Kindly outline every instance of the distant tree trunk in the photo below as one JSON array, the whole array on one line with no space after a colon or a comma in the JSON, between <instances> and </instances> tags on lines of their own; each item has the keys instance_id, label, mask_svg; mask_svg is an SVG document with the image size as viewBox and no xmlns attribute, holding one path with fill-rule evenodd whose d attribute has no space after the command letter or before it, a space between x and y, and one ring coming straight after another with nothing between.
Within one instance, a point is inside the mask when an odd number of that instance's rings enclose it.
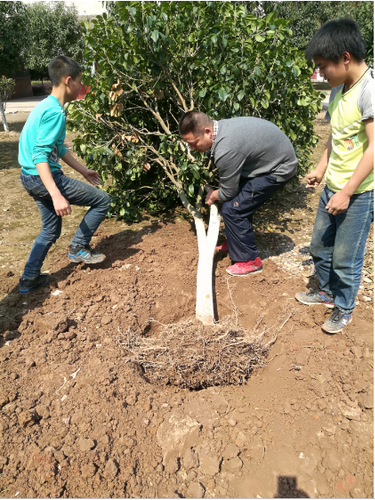
<instances>
[{"instance_id":1,"label":"distant tree trunk","mask_svg":"<svg viewBox=\"0 0 375 500\"><path fill-rule=\"evenodd\" d=\"M0 100L0 116L3 123L4 131L9 132L9 127L7 123L5 113L6 103Z\"/></svg>"},{"instance_id":2,"label":"distant tree trunk","mask_svg":"<svg viewBox=\"0 0 375 500\"><path fill-rule=\"evenodd\" d=\"M219 215L217 204L212 204L210 210L210 218L207 236L203 219L195 217L194 219L197 232L198 247L199 255L197 277L196 310L196 318L206 324L213 324L215 320L214 313L213 278L213 266L214 254L219 232L221 216Z\"/></svg>"}]
</instances>

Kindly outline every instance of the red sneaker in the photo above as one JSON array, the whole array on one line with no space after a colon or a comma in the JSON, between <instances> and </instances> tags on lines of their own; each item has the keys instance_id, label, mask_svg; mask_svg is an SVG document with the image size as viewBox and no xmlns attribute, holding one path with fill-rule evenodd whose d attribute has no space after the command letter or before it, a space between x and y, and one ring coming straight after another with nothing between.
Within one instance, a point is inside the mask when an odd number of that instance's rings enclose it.
<instances>
[{"instance_id":1,"label":"red sneaker","mask_svg":"<svg viewBox=\"0 0 375 500\"><path fill-rule=\"evenodd\" d=\"M215 247L215 253L220 252L218 251L222 251L224 253L228 253L228 245L226 240L223 244Z\"/></svg>"},{"instance_id":2,"label":"red sneaker","mask_svg":"<svg viewBox=\"0 0 375 500\"><path fill-rule=\"evenodd\" d=\"M254 261L242 262L238 262L233 265L229 266L226 270L230 275L235 276L245 276L249 274L255 274L259 272L262 272L263 268L262 267L262 261L258 256Z\"/></svg>"}]
</instances>

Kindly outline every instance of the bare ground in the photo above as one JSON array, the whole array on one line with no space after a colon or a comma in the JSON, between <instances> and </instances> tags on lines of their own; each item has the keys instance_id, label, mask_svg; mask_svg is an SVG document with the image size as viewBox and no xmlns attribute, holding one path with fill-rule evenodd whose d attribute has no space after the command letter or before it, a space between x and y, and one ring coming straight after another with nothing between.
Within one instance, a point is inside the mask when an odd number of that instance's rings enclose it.
<instances>
[{"instance_id":1,"label":"bare ground","mask_svg":"<svg viewBox=\"0 0 375 500\"><path fill-rule=\"evenodd\" d=\"M192 225L177 213L157 219L145 216L139 225L105 220L93 241L107 254L107 261L94 267L68 263L65 251L84 211L75 207L72 216L64 219L63 235L47 256L44 270L51 272L50 286L26 297L18 295L17 284L33 240L40 230L37 209L19 184L16 152L19 133L27 115L8 115L12 133L0 132L1 179L0 214L0 429L2 448L0 452L0 496L4 498L37 497L124 497L261 498L272 497L373 498L373 237L369 236L362 284L352 322L341 334L326 336L320 328L328 312L323 306L305 307L294 300L295 293L317 284L307 250L320 191L307 190L302 179L296 190L287 189L262 208L256 218L257 240L264 263L264 273L242 278L229 278L225 271L230 259L219 254L215 258L215 286L217 314L221 325L236 324L247 339L259 335L272 342L268 353L261 352L244 385L226 385L231 379L202 384L200 368L189 372L189 383L182 383L185 366L154 358L146 367L131 341L137 334L148 349L161 344L164 353L180 352L181 359L196 341L198 350L209 337L190 319L194 316L197 257L197 243ZM319 158L329 133L327 123L319 115L314 126L321 140L313 161ZM216 355L227 362L217 365L224 374L232 357L223 357L229 342L218 345Z\"/></svg>"}]
</instances>

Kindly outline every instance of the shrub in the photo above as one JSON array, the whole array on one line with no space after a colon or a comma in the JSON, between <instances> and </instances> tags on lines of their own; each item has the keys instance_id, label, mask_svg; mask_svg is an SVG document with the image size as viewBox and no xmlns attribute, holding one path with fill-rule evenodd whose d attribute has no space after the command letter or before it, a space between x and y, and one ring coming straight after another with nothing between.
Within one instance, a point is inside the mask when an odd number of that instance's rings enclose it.
<instances>
[{"instance_id":1,"label":"shrub","mask_svg":"<svg viewBox=\"0 0 375 500\"><path fill-rule=\"evenodd\" d=\"M282 129L293 142L299 161L298 175L306 173L310 165L310 154L317 141L313 131L313 120L320 109L322 95L314 90L310 78L312 67L290 42L291 32L284 20L276 18L274 12L261 20L246 12L244 5L234 2L109 2L109 15L98 16L84 31L85 44L84 55L88 69L84 74L85 83L92 88L84 100L74 103L69 109L69 119L73 130L81 132L74 142L75 151L109 183L108 190L112 198L111 214L129 221L138 219L140 208L156 213L178 202L178 195L190 212L199 213L203 197L203 187L212 177L212 169L202 153L192 157L179 137L177 125L182 112L196 108L217 119L252 115L272 121ZM93 77L89 69L94 61L98 67Z\"/></svg>"}]
</instances>

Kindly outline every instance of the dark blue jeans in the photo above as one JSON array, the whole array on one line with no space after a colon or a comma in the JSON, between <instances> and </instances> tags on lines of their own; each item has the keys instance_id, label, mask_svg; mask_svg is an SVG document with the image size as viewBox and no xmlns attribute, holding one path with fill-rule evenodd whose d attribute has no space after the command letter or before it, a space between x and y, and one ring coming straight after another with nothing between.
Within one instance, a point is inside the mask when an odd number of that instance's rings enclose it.
<instances>
[{"instance_id":1,"label":"dark blue jeans","mask_svg":"<svg viewBox=\"0 0 375 500\"><path fill-rule=\"evenodd\" d=\"M231 259L236 262L247 262L251 260L255 260L258 256L258 251L256 245L255 238L252 226L252 216L257 209L286 183L277 181L277 179L271 175L266 175L252 179L242 178L239 187L239 191L236 197L223 203L221 211L225 224L229 255Z\"/></svg>"},{"instance_id":2,"label":"dark blue jeans","mask_svg":"<svg viewBox=\"0 0 375 500\"><path fill-rule=\"evenodd\" d=\"M347 210L339 215L330 215L325 207L329 200L335 193L330 190L326 186L321 194L310 246L321 290L327 292L331 292L335 297L335 304L339 309L347 314L351 314L355 307L355 300L360 284L366 241L373 218L373 190L352 196Z\"/></svg>"},{"instance_id":3,"label":"dark blue jeans","mask_svg":"<svg viewBox=\"0 0 375 500\"><path fill-rule=\"evenodd\" d=\"M22 279L33 279L39 276L43 263L49 249L61 234L62 218L56 214L52 200L40 177L36 175L26 175L21 173L20 180L29 195L33 197L39 210L42 222L42 230L35 240L23 273ZM87 183L66 176L59 170L51 172L55 182L62 195L70 204L90 207L71 241L71 245L85 245L89 244L94 233L107 214L110 204L110 198L108 194Z\"/></svg>"}]
</instances>

